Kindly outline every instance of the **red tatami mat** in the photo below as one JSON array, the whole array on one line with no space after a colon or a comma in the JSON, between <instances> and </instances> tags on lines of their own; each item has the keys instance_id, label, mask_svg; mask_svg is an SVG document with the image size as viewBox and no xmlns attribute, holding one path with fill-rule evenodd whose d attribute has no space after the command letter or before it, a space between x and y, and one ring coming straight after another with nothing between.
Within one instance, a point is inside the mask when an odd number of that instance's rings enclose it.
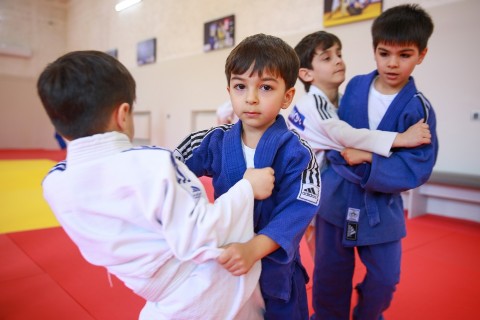
<instances>
[{"instance_id":1,"label":"red tatami mat","mask_svg":"<svg viewBox=\"0 0 480 320\"><path fill-rule=\"evenodd\" d=\"M113 287L110 287L106 271L102 268L90 265L81 256L78 250L60 227L46 229L0 234L0 320L65 320L125 320L136 319L144 303L112 275ZM384 315L386 320L434 319L439 320L478 319L478 289L480 285L480 224L472 222L429 215L425 215L407 221L407 236L403 241L403 256L401 280L391 305ZM43 159L62 160L65 156L64 151L0 150L0 159ZM312 274L313 262L303 240L300 252L308 273ZM363 265L358 260L353 285L361 281L365 272ZM202 179L210 198L212 190L208 179ZM307 286L308 297L311 301L311 282Z\"/></svg>"},{"instance_id":2,"label":"red tatami mat","mask_svg":"<svg viewBox=\"0 0 480 320\"><path fill-rule=\"evenodd\" d=\"M391 306L385 313L385 318L389 320L430 319L440 320L473 319L478 318L478 289L480 285L480 247L480 224L478 223L430 215L425 215L407 221L407 236L403 241L403 255L401 280Z\"/></svg>"},{"instance_id":3,"label":"red tatami mat","mask_svg":"<svg viewBox=\"0 0 480 320\"><path fill-rule=\"evenodd\" d=\"M45 319L53 320L74 319L120 320L137 319L139 311L143 305L143 301L122 285L116 278L112 277L114 287L110 287L106 273L103 268L93 266L84 261L76 248L60 227L0 235L0 315L0 319L10 320ZM478 245L480 241L480 224L428 215L406 221L409 233L404 243L402 270L401 280L391 306L385 313L386 320L432 319L439 320L464 319L474 319L477 309L480 280ZM309 274L313 265L307 250L302 243L302 255ZM358 262L354 283L361 281L365 268ZM311 287L308 283L307 290L311 297Z\"/></svg>"},{"instance_id":4,"label":"red tatami mat","mask_svg":"<svg viewBox=\"0 0 480 320\"><path fill-rule=\"evenodd\" d=\"M81 256L78 250L60 227L46 229L13 233L0 236L0 260L3 261L0 268L0 319L59 319L103 319L107 320L136 319L143 304L143 300L136 296L117 279L112 276L113 287L111 287L105 269L88 264Z\"/></svg>"},{"instance_id":5,"label":"red tatami mat","mask_svg":"<svg viewBox=\"0 0 480 320\"><path fill-rule=\"evenodd\" d=\"M65 159L66 154L66 150L55 150L33 149L26 149L28 150L20 149L0 149L0 159L10 160L21 159L48 159L56 161L60 161Z\"/></svg>"},{"instance_id":6,"label":"red tatami mat","mask_svg":"<svg viewBox=\"0 0 480 320\"><path fill-rule=\"evenodd\" d=\"M10 280L14 280L38 275L43 273L43 270L38 267L38 265L33 262L30 257L26 254L6 235L0 234L0 258L2 258L2 263L0 263L0 284ZM0 294L5 291L0 288Z\"/></svg>"},{"instance_id":7,"label":"red tatami mat","mask_svg":"<svg viewBox=\"0 0 480 320\"><path fill-rule=\"evenodd\" d=\"M47 274L41 274L36 276L26 278L18 279L14 281L2 282L0 293L1 308L0 313L0 318L7 320L50 319L89 320L95 318L85 309L59 285L52 280Z\"/></svg>"}]
</instances>

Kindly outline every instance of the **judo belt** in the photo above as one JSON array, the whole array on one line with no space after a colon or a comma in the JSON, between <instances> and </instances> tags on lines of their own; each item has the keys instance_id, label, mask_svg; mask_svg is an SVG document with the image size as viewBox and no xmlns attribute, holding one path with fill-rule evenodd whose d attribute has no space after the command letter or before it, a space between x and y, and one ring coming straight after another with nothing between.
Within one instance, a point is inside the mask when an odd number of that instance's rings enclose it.
<instances>
[{"instance_id":1,"label":"judo belt","mask_svg":"<svg viewBox=\"0 0 480 320\"><path fill-rule=\"evenodd\" d=\"M364 198L367 216L368 216L369 224L372 227L380 223L380 217L378 208L374 194L372 192L365 190ZM360 185L362 180L360 176L357 175L351 171L345 166L331 163L331 165L335 172L341 176L348 181L352 183Z\"/></svg>"}]
</instances>

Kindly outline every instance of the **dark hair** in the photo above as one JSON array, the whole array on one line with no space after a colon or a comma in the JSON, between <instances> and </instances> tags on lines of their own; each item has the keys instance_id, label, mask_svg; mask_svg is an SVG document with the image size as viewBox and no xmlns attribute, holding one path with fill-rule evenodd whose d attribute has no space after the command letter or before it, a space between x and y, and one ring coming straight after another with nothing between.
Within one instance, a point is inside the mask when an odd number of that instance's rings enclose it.
<instances>
[{"instance_id":1,"label":"dark hair","mask_svg":"<svg viewBox=\"0 0 480 320\"><path fill-rule=\"evenodd\" d=\"M312 69L312 62L317 50L319 49L323 51L328 49L337 44L341 50L342 44L339 38L335 35L331 33L324 31L319 31L307 35L296 45L294 49L300 61L300 68ZM312 82L305 82L300 77L300 80L304 85L306 91L308 92Z\"/></svg>"},{"instance_id":2,"label":"dark hair","mask_svg":"<svg viewBox=\"0 0 480 320\"><path fill-rule=\"evenodd\" d=\"M258 34L247 37L242 41L232 50L227 58L225 66L225 72L227 79L227 83L230 84L230 80L231 74L243 74L253 65L252 74L257 72L260 76L265 70L269 72L273 75L281 77L285 82L287 89L294 87L297 78L299 67L299 61L297 56L292 47L278 37L262 34Z\"/></svg>"},{"instance_id":3,"label":"dark hair","mask_svg":"<svg viewBox=\"0 0 480 320\"><path fill-rule=\"evenodd\" d=\"M129 103L132 110L135 99L136 84L131 74L118 60L105 53L97 51L75 51L66 54L49 64L41 74L37 82L37 90L43 105L53 125L58 133L70 140L104 132L113 111L122 103Z\"/></svg>"},{"instance_id":4,"label":"dark hair","mask_svg":"<svg viewBox=\"0 0 480 320\"><path fill-rule=\"evenodd\" d=\"M412 44L417 46L420 53L427 47L428 41L434 30L434 24L429 14L417 4L406 4L393 7L383 12L380 16L376 18L372 25L371 31L373 40L373 46L375 50L380 43L391 44L398 44L405 45Z\"/></svg>"}]
</instances>

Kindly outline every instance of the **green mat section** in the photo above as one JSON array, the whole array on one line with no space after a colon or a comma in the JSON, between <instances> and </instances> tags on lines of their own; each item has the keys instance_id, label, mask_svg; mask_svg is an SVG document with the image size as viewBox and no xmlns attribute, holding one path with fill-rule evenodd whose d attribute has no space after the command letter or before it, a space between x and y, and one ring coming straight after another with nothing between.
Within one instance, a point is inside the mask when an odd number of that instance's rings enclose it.
<instances>
[{"instance_id":1,"label":"green mat section","mask_svg":"<svg viewBox=\"0 0 480 320\"><path fill-rule=\"evenodd\" d=\"M59 226L59 224L43 197L41 183L48 171L57 163L50 160L0 160L0 233L5 233L46 228L55 226Z\"/></svg>"}]
</instances>

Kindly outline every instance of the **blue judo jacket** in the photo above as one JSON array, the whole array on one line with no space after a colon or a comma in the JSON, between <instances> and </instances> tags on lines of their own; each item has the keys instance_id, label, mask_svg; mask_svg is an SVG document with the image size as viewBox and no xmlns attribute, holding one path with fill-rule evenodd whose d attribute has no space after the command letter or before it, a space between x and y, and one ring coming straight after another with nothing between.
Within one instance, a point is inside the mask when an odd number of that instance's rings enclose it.
<instances>
[{"instance_id":1,"label":"blue judo jacket","mask_svg":"<svg viewBox=\"0 0 480 320\"><path fill-rule=\"evenodd\" d=\"M260 285L263 293L269 296L289 301L294 271L297 267L304 273L306 283L308 278L301 263L299 253L299 243L308 225L317 211L321 185L318 166L313 153L306 142L300 139L296 133L289 130L282 116L278 116L276 122L264 133L257 146L254 159L255 168L273 167L275 174L275 185L272 195L267 199L260 201L256 200L254 207L254 231L258 234L264 234L279 244L280 248L262 259L262 272L260 278ZM242 124L239 120L235 125L224 125L191 134L177 148L176 153L197 176L212 176L215 198L226 192L237 182L242 179L246 168L241 139Z\"/></svg>"},{"instance_id":2,"label":"blue judo jacket","mask_svg":"<svg viewBox=\"0 0 480 320\"><path fill-rule=\"evenodd\" d=\"M429 124L432 136L432 143L414 148L395 148L390 158L374 154L372 162L354 166L349 166L338 151L327 151L328 166L322 174L322 182L329 187L322 190L319 213L322 218L336 226L345 228L343 242L345 246L368 245L382 243L398 240L406 235L404 209L400 192L420 186L428 180L434 166L438 151L438 141L436 131L436 119L434 111L429 102L416 88L412 77L397 95L388 108L377 129L395 132L403 132L422 118ZM375 71L369 74L354 77L347 86L338 113L340 118L356 128L369 128L368 115L368 99L369 89L378 73Z\"/></svg>"}]
</instances>

